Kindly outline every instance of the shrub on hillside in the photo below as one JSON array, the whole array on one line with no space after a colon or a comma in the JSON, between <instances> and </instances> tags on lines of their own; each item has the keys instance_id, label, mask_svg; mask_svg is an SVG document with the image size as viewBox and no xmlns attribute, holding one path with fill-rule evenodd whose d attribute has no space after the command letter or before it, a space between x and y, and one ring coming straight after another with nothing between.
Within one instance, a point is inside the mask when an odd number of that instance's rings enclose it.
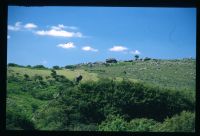
<instances>
[{"instance_id":1,"label":"shrub on hillside","mask_svg":"<svg viewBox=\"0 0 200 136\"><path fill-rule=\"evenodd\" d=\"M11 109L7 109L6 116L6 129L11 130L22 130L20 129L29 130L33 130L35 129L34 126L33 122L28 118L26 114L17 109L13 107L13 109L9 108Z\"/></svg>"},{"instance_id":2,"label":"shrub on hillside","mask_svg":"<svg viewBox=\"0 0 200 136\"><path fill-rule=\"evenodd\" d=\"M33 68L42 69L46 69L46 67L42 65L36 65L34 66L33 67Z\"/></svg>"},{"instance_id":3,"label":"shrub on hillside","mask_svg":"<svg viewBox=\"0 0 200 136\"><path fill-rule=\"evenodd\" d=\"M110 59L106 59L106 63L117 63L118 61L114 58L108 58Z\"/></svg>"},{"instance_id":4,"label":"shrub on hillside","mask_svg":"<svg viewBox=\"0 0 200 136\"><path fill-rule=\"evenodd\" d=\"M8 63L7 65L11 67L24 67L24 66L13 63Z\"/></svg>"},{"instance_id":5,"label":"shrub on hillside","mask_svg":"<svg viewBox=\"0 0 200 136\"><path fill-rule=\"evenodd\" d=\"M24 73L24 78L25 80L29 80L30 79L29 75L25 74Z\"/></svg>"},{"instance_id":6,"label":"shrub on hillside","mask_svg":"<svg viewBox=\"0 0 200 136\"><path fill-rule=\"evenodd\" d=\"M77 67L74 65L67 65L66 64L65 69L75 69Z\"/></svg>"},{"instance_id":7,"label":"shrub on hillside","mask_svg":"<svg viewBox=\"0 0 200 136\"><path fill-rule=\"evenodd\" d=\"M132 82L128 80L118 81L106 79L99 79L98 82L90 81L84 82L77 85L74 85L72 81L61 75L57 75L55 70L52 70L52 74L55 80L49 79L49 82L36 78L36 81L25 82L24 80L20 80L20 82L15 82L18 87L15 88L21 90L20 88L25 86L27 91L26 93L35 98L46 101L48 106L46 107L40 107L37 109L42 109L36 119L35 123L38 129L47 130L77 130L90 129L92 130L97 129L97 124L100 124L99 129L105 131L109 130L114 131L147 131L151 131L184 130L189 130L194 126L180 126L176 128L176 123L173 126L173 120L182 124L187 124L187 120L192 120L191 116L187 114L180 118L176 116L176 119L168 119L172 121L166 121L162 124L156 123L156 121L163 121L167 116L174 118L173 115L179 113L184 110L194 111L195 105L194 92L187 93L184 89L183 91L170 90L149 86L139 82L139 83ZM42 86L41 81L46 84ZM9 122L13 120L9 118ZM16 127L20 127L19 123ZM172 124L172 129L169 124ZM152 118L150 119L145 119L143 118ZM15 108L19 110L19 107ZM151 127L155 125L155 128ZM54 97L55 95L59 97Z\"/></svg>"},{"instance_id":8,"label":"shrub on hillside","mask_svg":"<svg viewBox=\"0 0 200 136\"><path fill-rule=\"evenodd\" d=\"M51 76L54 78L56 78L57 74L55 70L51 70Z\"/></svg>"},{"instance_id":9,"label":"shrub on hillside","mask_svg":"<svg viewBox=\"0 0 200 136\"><path fill-rule=\"evenodd\" d=\"M43 77L39 75L37 75L37 74L33 76L33 79L36 81L42 81L43 79Z\"/></svg>"},{"instance_id":10,"label":"shrub on hillside","mask_svg":"<svg viewBox=\"0 0 200 136\"><path fill-rule=\"evenodd\" d=\"M104 121L98 126L100 131L125 131L142 132L151 132L153 127L156 125L157 125L158 122L157 122L152 119L140 118L134 119L129 122L125 120L122 116L116 115L109 115L105 121Z\"/></svg>"},{"instance_id":11,"label":"shrub on hillside","mask_svg":"<svg viewBox=\"0 0 200 136\"><path fill-rule=\"evenodd\" d=\"M25 67L30 68L31 68L31 65L28 65Z\"/></svg>"},{"instance_id":12,"label":"shrub on hillside","mask_svg":"<svg viewBox=\"0 0 200 136\"><path fill-rule=\"evenodd\" d=\"M153 130L155 131L162 132L194 132L195 130L195 114L191 112L184 111L179 114L180 115L175 115L171 118L164 119L166 120L161 124L157 126L155 126Z\"/></svg>"},{"instance_id":13,"label":"shrub on hillside","mask_svg":"<svg viewBox=\"0 0 200 136\"><path fill-rule=\"evenodd\" d=\"M8 77L8 82L10 83L14 82L18 82L20 80L17 75L16 77L13 73L12 75Z\"/></svg>"},{"instance_id":14,"label":"shrub on hillside","mask_svg":"<svg viewBox=\"0 0 200 136\"><path fill-rule=\"evenodd\" d=\"M193 111L195 107L194 105L195 103L192 96L190 96L194 94L189 94L183 91L181 92L176 91L157 88L156 87L146 86L141 83L135 83L128 81L117 82L110 80L101 80L97 83L93 82L89 82L83 83L79 85L79 89L88 97L88 101L92 101L96 100L94 104L98 105L98 108L102 109L104 104L109 104L118 109L120 115L121 114L127 115L126 119L137 118L147 117L148 118L152 118L156 120L161 121L167 116L171 117L175 114L180 112L183 110L189 110ZM81 95L80 98L81 100Z\"/></svg>"},{"instance_id":15,"label":"shrub on hillside","mask_svg":"<svg viewBox=\"0 0 200 136\"><path fill-rule=\"evenodd\" d=\"M102 122L99 126L99 130L102 131L127 131L128 127L128 123L120 116L119 115L115 116L111 115L109 116L108 116L106 120Z\"/></svg>"},{"instance_id":16,"label":"shrub on hillside","mask_svg":"<svg viewBox=\"0 0 200 136\"><path fill-rule=\"evenodd\" d=\"M66 120L67 120L67 116L66 115L66 119L65 121L65 116L63 115L65 115L64 110L57 105L55 104L51 105L53 106L46 105L48 106L42 111L44 112L39 112L36 118L37 128L41 130L65 130L64 127L65 122L67 124L68 122Z\"/></svg>"},{"instance_id":17,"label":"shrub on hillside","mask_svg":"<svg viewBox=\"0 0 200 136\"><path fill-rule=\"evenodd\" d=\"M145 61L151 60L151 58L147 57L145 57L144 60Z\"/></svg>"},{"instance_id":18,"label":"shrub on hillside","mask_svg":"<svg viewBox=\"0 0 200 136\"><path fill-rule=\"evenodd\" d=\"M156 124L157 126L158 121L157 123L156 121L152 119L142 118L137 118L139 119L134 119L129 122L128 125L128 131L139 132L148 132L152 131L152 129Z\"/></svg>"},{"instance_id":19,"label":"shrub on hillside","mask_svg":"<svg viewBox=\"0 0 200 136\"><path fill-rule=\"evenodd\" d=\"M61 68L58 66L53 66L53 69L57 70Z\"/></svg>"},{"instance_id":20,"label":"shrub on hillside","mask_svg":"<svg viewBox=\"0 0 200 136\"><path fill-rule=\"evenodd\" d=\"M8 66L12 67L16 67L20 65L13 63L8 63Z\"/></svg>"}]
</instances>

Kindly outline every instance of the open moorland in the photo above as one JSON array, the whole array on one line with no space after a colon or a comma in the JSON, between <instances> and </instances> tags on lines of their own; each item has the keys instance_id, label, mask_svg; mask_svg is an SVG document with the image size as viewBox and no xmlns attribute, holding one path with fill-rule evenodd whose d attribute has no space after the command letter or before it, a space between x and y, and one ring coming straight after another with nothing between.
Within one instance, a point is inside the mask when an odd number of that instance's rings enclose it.
<instances>
[{"instance_id":1,"label":"open moorland","mask_svg":"<svg viewBox=\"0 0 200 136\"><path fill-rule=\"evenodd\" d=\"M188 132L193 132L195 127L195 94L196 72L196 59L190 59L163 60L159 59L147 59L145 60L124 61L110 62L93 62L74 65L67 65L63 67L55 66L52 68L47 68L41 65L33 66L22 66L12 63L8 64L7 71L7 97L6 120L6 125L7 129L44 130L96 131L111 131L168 132L175 132L179 131Z\"/></svg>"}]
</instances>

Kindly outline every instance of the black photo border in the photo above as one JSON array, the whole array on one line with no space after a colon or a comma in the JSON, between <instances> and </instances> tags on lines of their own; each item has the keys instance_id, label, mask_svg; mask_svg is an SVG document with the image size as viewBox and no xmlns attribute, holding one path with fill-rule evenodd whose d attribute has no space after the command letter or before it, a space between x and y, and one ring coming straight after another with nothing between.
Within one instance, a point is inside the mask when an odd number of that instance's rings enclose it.
<instances>
[{"instance_id":1,"label":"black photo border","mask_svg":"<svg viewBox=\"0 0 200 136\"><path fill-rule=\"evenodd\" d=\"M44 135L53 136L57 135L61 136L74 135L80 135L82 136L89 135L93 136L98 135L126 135L135 136L139 135L156 136L160 136L164 135L165 136L169 135L190 136L195 135L200 136L200 126L199 128L200 120L200 115L199 117L200 109L200 77L199 73L200 67L200 26L200 0L0 0L0 136L9 135L21 135L19 136L28 135L32 135L37 136ZM7 34L8 12L8 6L84 6L107 7L157 7L188 8L196 8L196 67L196 112L195 131L194 133L186 132L187 133L181 132L172 132L174 133L166 132L110 132L88 131L41 131L33 130L35 131L21 130L6 130L6 103L7 69Z\"/></svg>"}]
</instances>

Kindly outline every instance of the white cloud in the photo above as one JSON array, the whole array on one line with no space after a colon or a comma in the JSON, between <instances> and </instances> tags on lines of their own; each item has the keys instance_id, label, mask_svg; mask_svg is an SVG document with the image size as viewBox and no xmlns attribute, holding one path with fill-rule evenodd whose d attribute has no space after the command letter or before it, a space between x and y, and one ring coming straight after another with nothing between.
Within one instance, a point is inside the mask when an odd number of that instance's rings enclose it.
<instances>
[{"instance_id":1,"label":"white cloud","mask_svg":"<svg viewBox=\"0 0 200 136\"><path fill-rule=\"evenodd\" d=\"M24 25L24 28L28 29L32 29L37 28L37 27L38 26L33 23L27 23L28 24Z\"/></svg>"},{"instance_id":2,"label":"white cloud","mask_svg":"<svg viewBox=\"0 0 200 136\"><path fill-rule=\"evenodd\" d=\"M48 36L61 37L65 37L69 38L74 37L82 38L83 37L82 33L78 32L71 32L60 29L54 29L56 28L45 31L44 30L36 31L37 36L38 35L41 35L46 36L44 35Z\"/></svg>"},{"instance_id":3,"label":"white cloud","mask_svg":"<svg viewBox=\"0 0 200 136\"><path fill-rule=\"evenodd\" d=\"M60 25L62 26L59 25L57 26L51 26L51 29L56 30L62 30L64 26Z\"/></svg>"},{"instance_id":4,"label":"white cloud","mask_svg":"<svg viewBox=\"0 0 200 136\"><path fill-rule=\"evenodd\" d=\"M64 49L75 48L76 47L73 42L67 42L69 43L61 44L57 45L57 47L64 48Z\"/></svg>"},{"instance_id":5,"label":"white cloud","mask_svg":"<svg viewBox=\"0 0 200 136\"><path fill-rule=\"evenodd\" d=\"M77 27L73 26L66 26L62 24L58 24L57 26L52 26L51 28L55 30L68 29L75 30L79 29Z\"/></svg>"},{"instance_id":6,"label":"white cloud","mask_svg":"<svg viewBox=\"0 0 200 136\"><path fill-rule=\"evenodd\" d=\"M28 23L24 25L22 25L22 22L16 22L15 25L8 25L8 30L14 31L18 31L22 29L23 27L27 29L29 29L38 28L36 27L38 26L33 23Z\"/></svg>"},{"instance_id":7,"label":"white cloud","mask_svg":"<svg viewBox=\"0 0 200 136\"><path fill-rule=\"evenodd\" d=\"M10 39L10 35L7 35L7 39Z\"/></svg>"},{"instance_id":8,"label":"white cloud","mask_svg":"<svg viewBox=\"0 0 200 136\"><path fill-rule=\"evenodd\" d=\"M73 37L83 38L84 37L82 33L80 32L74 31L72 30L77 30L78 28L74 26L66 26L62 24L58 24L57 26L51 26L49 30L41 30L31 31L34 33L38 35L45 36L62 37L72 38ZM23 26L21 22L16 22L15 25L8 25L8 30L14 31L18 31L23 29L24 27L24 30L30 29L28 30L35 29L38 27L36 24L32 23L28 23L24 25ZM66 29L71 29L71 31L65 30Z\"/></svg>"},{"instance_id":9,"label":"white cloud","mask_svg":"<svg viewBox=\"0 0 200 136\"><path fill-rule=\"evenodd\" d=\"M120 52L128 50L129 49L123 46L113 46L113 47L109 49L109 51Z\"/></svg>"},{"instance_id":10,"label":"white cloud","mask_svg":"<svg viewBox=\"0 0 200 136\"><path fill-rule=\"evenodd\" d=\"M136 55L140 55L141 53L137 50L133 51L132 51L129 53Z\"/></svg>"},{"instance_id":11,"label":"white cloud","mask_svg":"<svg viewBox=\"0 0 200 136\"><path fill-rule=\"evenodd\" d=\"M19 21L15 23L16 28L17 27L21 27L22 25L21 26L22 22L19 22Z\"/></svg>"},{"instance_id":12,"label":"white cloud","mask_svg":"<svg viewBox=\"0 0 200 136\"><path fill-rule=\"evenodd\" d=\"M41 35L45 36L44 35L48 36L61 37L65 37L69 38L74 37L82 38L83 36L83 34L81 32L67 31L63 29L73 29L73 30L77 29L77 27L71 26L66 26L62 24L58 24L57 26L50 26L52 27L48 30L39 30L35 32L37 35Z\"/></svg>"},{"instance_id":13,"label":"white cloud","mask_svg":"<svg viewBox=\"0 0 200 136\"><path fill-rule=\"evenodd\" d=\"M21 22L16 22L14 26L10 25L8 25L8 30L15 31L19 31L21 28L22 27Z\"/></svg>"},{"instance_id":14,"label":"white cloud","mask_svg":"<svg viewBox=\"0 0 200 136\"><path fill-rule=\"evenodd\" d=\"M83 49L81 50L88 51L98 52L98 49L95 49L89 46L85 46L81 48Z\"/></svg>"}]
</instances>

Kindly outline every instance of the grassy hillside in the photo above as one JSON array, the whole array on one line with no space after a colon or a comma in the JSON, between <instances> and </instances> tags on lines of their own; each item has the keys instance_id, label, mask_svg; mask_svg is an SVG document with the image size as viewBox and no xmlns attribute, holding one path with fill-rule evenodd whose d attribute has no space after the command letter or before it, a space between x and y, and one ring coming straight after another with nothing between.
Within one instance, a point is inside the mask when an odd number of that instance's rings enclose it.
<instances>
[{"instance_id":1,"label":"grassy hillside","mask_svg":"<svg viewBox=\"0 0 200 136\"><path fill-rule=\"evenodd\" d=\"M6 125L7 129L23 129L27 130L31 129L46 130L68 130L72 131L76 130L101 131L149 131L168 132L185 131L189 132L194 131L195 86L195 65L196 61L192 59L186 59L184 60L156 60L128 62L119 62L115 64L109 64L109 65L97 63L91 65L85 64L77 65L72 69L59 69L53 74L52 69L42 69L23 67L8 67L8 73L6 121ZM82 74L83 78L80 83L75 82L75 77Z\"/></svg>"},{"instance_id":2,"label":"grassy hillside","mask_svg":"<svg viewBox=\"0 0 200 136\"><path fill-rule=\"evenodd\" d=\"M174 89L180 89L195 90L196 70L196 61L192 59L186 59L184 60L155 60L146 61L124 62L119 62L116 64L112 64L108 66L101 64L96 64L91 66L89 65L82 65L72 70L70 69L66 69L56 70L58 75L62 75L71 80L73 80L79 75L83 75L83 82L90 80L96 81L100 78L109 78L118 80L122 80L123 78L127 78L133 81L140 81L162 87ZM19 73L21 75L28 74L29 76L33 76L37 74L42 76L44 78L50 76L51 70L49 69L36 69L28 68L12 67L8 67L8 76L15 73Z\"/></svg>"},{"instance_id":3,"label":"grassy hillside","mask_svg":"<svg viewBox=\"0 0 200 136\"><path fill-rule=\"evenodd\" d=\"M133 79L141 81L158 86L167 88L176 89L184 89L195 90L196 66L196 61L191 59L187 59L183 60L155 60L146 61L124 62L120 62L116 64L111 64L111 66L101 65L93 65L92 67L88 66L81 66L80 69L84 69L88 72L97 73L99 78L100 77L109 77L114 78L118 77L125 78Z\"/></svg>"},{"instance_id":4,"label":"grassy hillside","mask_svg":"<svg viewBox=\"0 0 200 136\"><path fill-rule=\"evenodd\" d=\"M30 75L28 76L32 77L36 75L39 75L43 77L44 79L48 76L50 76L51 70L49 69L35 69L31 68L17 67L8 67L8 76L11 76L13 74L17 74L17 72L19 76L23 76L25 74ZM79 69L75 70L63 69L59 69L61 70L56 70L56 71L58 75L62 75L71 80L72 80L76 79L74 78L80 75L83 75L84 79L83 77L83 82L86 81L91 80L95 81L98 80L97 74L95 73L90 73L84 70Z\"/></svg>"}]
</instances>

